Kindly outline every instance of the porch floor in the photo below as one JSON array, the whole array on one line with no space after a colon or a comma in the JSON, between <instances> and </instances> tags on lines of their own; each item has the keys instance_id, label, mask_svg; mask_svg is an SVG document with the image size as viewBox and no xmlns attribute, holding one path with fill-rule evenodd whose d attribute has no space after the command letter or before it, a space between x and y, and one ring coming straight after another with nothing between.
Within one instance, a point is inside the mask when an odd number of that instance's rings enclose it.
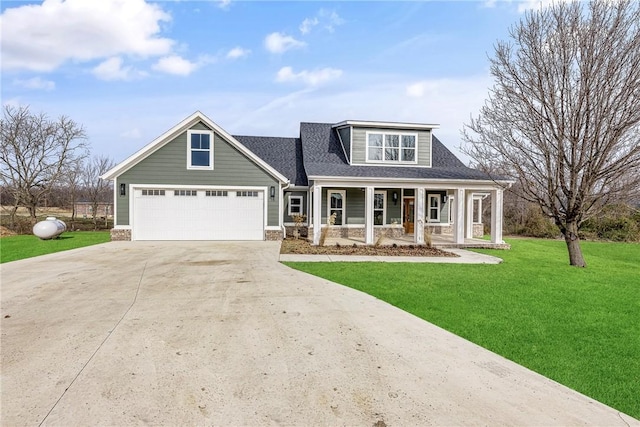
<instances>
[{"instance_id":1,"label":"porch floor","mask_svg":"<svg viewBox=\"0 0 640 427\"><path fill-rule=\"evenodd\" d=\"M465 239L464 243L460 244L454 244L453 235L441 234L436 235L432 235L432 246L439 249L454 248L476 248L499 249L510 249L510 245L506 243L499 244L486 240L473 238L469 239ZM344 246L350 246L354 244L359 245L365 245L364 238L350 237L340 237L338 238L326 238L325 243L326 246L333 246L337 244ZM385 237L381 243L383 245L414 245L414 234L406 234L397 238Z\"/></svg>"}]
</instances>

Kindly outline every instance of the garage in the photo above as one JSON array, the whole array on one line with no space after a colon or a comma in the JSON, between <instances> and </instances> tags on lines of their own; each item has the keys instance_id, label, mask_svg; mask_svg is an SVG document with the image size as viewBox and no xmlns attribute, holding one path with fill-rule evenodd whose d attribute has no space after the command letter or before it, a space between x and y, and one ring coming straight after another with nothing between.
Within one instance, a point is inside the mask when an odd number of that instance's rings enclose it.
<instances>
[{"instance_id":1,"label":"garage","mask_svg":"<svg viewBox=\"0 0 640 427\"><path fill-rule=\"evenodd\" d=\"M133 192L133 240L264 240L265 200L263 190L239 188L235 189L167 188L135 188Z\"/></svg>"}]
</instances>

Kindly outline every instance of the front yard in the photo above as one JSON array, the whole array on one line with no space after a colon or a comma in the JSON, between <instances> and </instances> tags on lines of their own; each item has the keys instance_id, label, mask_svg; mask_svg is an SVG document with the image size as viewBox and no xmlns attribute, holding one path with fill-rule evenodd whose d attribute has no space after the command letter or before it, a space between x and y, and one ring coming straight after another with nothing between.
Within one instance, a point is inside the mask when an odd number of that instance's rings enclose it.
<instances>
[{"instance_id":1,"label":"front yard","mask_svg":"<svg viewBox=\"0 0 640 427\"><path fill-rule=\"evenodd\" d=\"M49 240L41 240L37 237L33 235L25 235L5 236L0 239L0 263L2 263L63 251L110 241L110 231L104 231L92 232L90 231L78 231L74 232L64 232L58 238Z\"/></svg>"},{"instance_id":2,"label":"front yard","mask_svg":"<svg viewBox=\"0 0 640 427\"><path fill-rule=\"evenodd\" d=\"M640 418L640 286L640 244L584 242L583 247L588 266L585 270L568 266L566 249L564 241L513 239L511 251L479 251L504 258L504 263L497 265L338 263L286 263L292 267L361 290L450 331L636 418Z\"/></svg>"}]
</instances>

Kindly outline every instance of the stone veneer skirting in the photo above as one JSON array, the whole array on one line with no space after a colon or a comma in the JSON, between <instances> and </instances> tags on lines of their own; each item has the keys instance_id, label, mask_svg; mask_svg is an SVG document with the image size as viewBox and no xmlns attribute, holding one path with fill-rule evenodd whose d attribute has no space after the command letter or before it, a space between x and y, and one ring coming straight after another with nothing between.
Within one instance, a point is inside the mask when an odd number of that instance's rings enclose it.
<instances>
[{"instance_id":1,"label":"stone veneer skirting","mask_svg":"<svg viewBox=\"0 0 640 427\"><path fill-rule=\"evenodd\" d=\"M132 240L131 229L122 229L114 228L110 230L110 233L111 241L130 241Z\"/></svg>"},{"instance_id":2,"label":"stone veneer skirting","mask_svg":"<svg viewBox=\"0 0 640 427\"><path fill-rule=\"evenodd\" d=\"M329 228L327 235L328 238L364 238L365 232L364 226L358 227L346 227L334 226ZM393 226L378 226L374 227L374 238L378 238L381 234L385 233L387 237L393 238L397 238L405 234L402 226ZM308 227L307 235L311 239L313 235L313 227Z\"/></svg>"},{"instance_id":3,"label":"stone veneer skirting","mask_svg":"<svg viewBox=\"0 0 640 427\"><path fill-rule=\"evenodd\" d=\"M283 239L283 234L281 230L266 230L265 233L265 240L270 241L278 241Z\"/></svg>"},{"instance_id":4,"label":"stone veneer skirting","mask_svg":"<svg viewBox=\"0 0 640 427\"><path fill-rule=\"evenodd\" d=\"M348 227L332 226L327 234L327 238L364 238L365 229L364 226L360 227ZM386 226L382 227L376 226L374 229L374 238L378 238L384 231L389 238L397 238L404 235L404 228L400 226ZM431 233L435 235L453 235L453 225L435 226L431 226L427 224L426 227L431 230ZM313 235L313 227L300 227L300 236L311 239ZM473 224L473 237L482 237L484 233L483 224ZM293 236L294 227L287 226L287 237Z\"/></svg>"},{"instance_id":5,"label":"stone veneer skirting","mask_svg":"<svg viewBox=\"0 0 640 427\"><path fill-rule=\"evenodd\" d=\"M364 238L365 227L330 227L327 237L332 238L342 237L347 238L351 237L356 238ZM384 231L387 237L396 238L404 235L404 231L403 227L395 226L385 226L383 227L374 227L374 238L378 238ZM111 241L132 241L131 229L126 229L112 228L110 232ZM265 230L265 240L270 241L282 240L284 236L280 230ZM432 234L452 234L453 230L452 226L427 226L432 230ZM311 237L313 234L313 227L308 227L304 226L299 228L300 237ZM473 224L473 237L479 237L483 236L483 224ZM295 227L291 226L286 226L286 237L293 237Z\"/></svg>"}]
</instances>

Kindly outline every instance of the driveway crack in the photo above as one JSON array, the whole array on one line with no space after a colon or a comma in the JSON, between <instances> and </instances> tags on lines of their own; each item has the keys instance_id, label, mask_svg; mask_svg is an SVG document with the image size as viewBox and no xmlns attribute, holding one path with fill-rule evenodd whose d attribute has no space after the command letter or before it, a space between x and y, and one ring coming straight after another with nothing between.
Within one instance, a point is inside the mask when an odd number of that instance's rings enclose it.
<instances>
[{"instance_id":1,"label":"driveway crack","mask_svg":"<svg viewBox=\"0 0 640 427\"><path fill-rule=\"evenodd\" d=\"M38 426L42 426L42 425L57 406L67 392L100 350L115 331L119 325L128 314L136 302L144 275L147 267L147 262L145 262L139 279L134 297L130 305L117 322L114 327L109 330L106 336L82 367L62 393L48 412Z\"/></svg>"}]
</instances>

